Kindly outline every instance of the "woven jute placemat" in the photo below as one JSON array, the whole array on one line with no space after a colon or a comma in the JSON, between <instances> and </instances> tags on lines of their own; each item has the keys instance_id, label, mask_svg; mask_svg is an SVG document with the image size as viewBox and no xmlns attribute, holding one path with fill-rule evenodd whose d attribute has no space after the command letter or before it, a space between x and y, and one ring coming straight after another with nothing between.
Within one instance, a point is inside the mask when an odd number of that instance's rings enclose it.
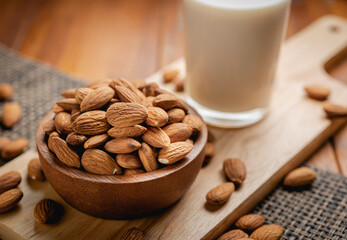
<instances>
[{"instance_id":1,"label":"woven jute placemat","mask_svg":"<svg viewBox=\"0 0 347 240\"><path fill-rule=\"evenodd\" d=\"M280 224L286 229L282 239L347 239L347 178L340 175L320 170L310 166L317 172L318 178L311 187L293 191L279 186L259 204L252 212L260 214L265 218L267 224ZM15 95L12 100L19 102L23 109L23 116L20 122L11 129L5 129L0 127L0 136L5 136L15 139L21 137L29 139L31 148L35 148L35 135L37 127L44 116L54 105L57 100L61 98L60 93L67 89L72 88L80 87L86 84L73 77L63 73L45 64L39 63L33 61L22 57L0 46L0 82L10 83L15 89ZM3 101L0 105L0 113L2 109ZM0 160L0 166L6 162Z\"/></svg>"}]
</instances>

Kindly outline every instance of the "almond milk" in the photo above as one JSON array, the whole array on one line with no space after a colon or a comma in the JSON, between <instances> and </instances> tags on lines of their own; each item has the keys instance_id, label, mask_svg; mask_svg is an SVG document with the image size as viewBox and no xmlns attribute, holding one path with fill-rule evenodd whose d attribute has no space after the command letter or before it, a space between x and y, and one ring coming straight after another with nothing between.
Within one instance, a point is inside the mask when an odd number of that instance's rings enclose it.
<instances>
[{"instance_id":1,"label":"almond milk","mask_svg":"<svg viewBox=\"0 0 347 240\"><path fill-rule=\"evenodd\" d=\"M186 28L187 81L186 88L190 101L203 108L218 112L221 117L223 113L227 115L248 112L258 109L264 110L269 104L281 42L283 38L290 1L286 0L184 0L184 9Z\"/></svg>"}]
</instances>

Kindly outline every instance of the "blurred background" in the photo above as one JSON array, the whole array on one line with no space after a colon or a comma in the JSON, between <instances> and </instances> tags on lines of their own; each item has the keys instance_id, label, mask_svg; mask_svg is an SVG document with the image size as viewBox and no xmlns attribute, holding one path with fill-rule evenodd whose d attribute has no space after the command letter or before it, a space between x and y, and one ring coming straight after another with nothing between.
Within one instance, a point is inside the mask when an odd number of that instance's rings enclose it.
<instances>
[{"instance_id":1,"label":"blurred background","mask_svg":"<svg viewBox=\"0 0 347 240\"><path fill-rule=\"evenodd\" d=\"M0 42L6 46L32 58L51 64L59 69L89 81L107 77L123 76L130 79L146 77L167 64L184 55L183 30L183 23L180 0L57 0L0 0ZM287 38L291 36L321 16L331 14L347 18L347 0L293 0L292 3ZM346 68L332 69L333 75L338 78L346 78Z\"/></svg>"}]
</instances>

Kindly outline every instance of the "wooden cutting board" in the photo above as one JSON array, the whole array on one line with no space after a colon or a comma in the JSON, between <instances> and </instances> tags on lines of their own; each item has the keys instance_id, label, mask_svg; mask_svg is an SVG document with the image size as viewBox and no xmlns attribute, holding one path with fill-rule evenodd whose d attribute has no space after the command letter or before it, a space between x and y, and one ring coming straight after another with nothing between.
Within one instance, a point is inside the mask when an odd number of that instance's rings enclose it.
<instances>
[{"instance_id":1,"label":"wooden cutting board","mask_svg":"<svg viewBox=\"0 0 347 240\"><path fill-rule=\"evenodd\" d=\"M37 155L35 151L31 150L0 168L0 174L15 169L21 172L23 180L20 186L24 193L20 206L11 212L0 215L0 239L117 239L129 228L134 226L144 229L148 239L213 239L225 230L240 216L248 212L274 188L288 171L298 166L331 135L346 122L346 118L333 120L326 119L319 102L306 98L303 89L303 85L317 83L329 86L332 90L331 101L341 104L347 104L347 86L341 82L333 79L326 73L326 69L334 65L339 57L347 53L347 20L331 16L320 19L287 41L284 46L279 68L279 73L274 92L270 115L263 121L251 127L237 130L211 129L217 137L216 147L217 153L214 159L207 167L202 169L193 185L184 197L176 204L160 215L131 221L104 220L88 216L68 206L53 190L47 182L34 182L27 179L26 167L29 160ZM228 157L239 157L246 163L248 176L242 187L233 194L229 202L220 208L211 208L205 204L205 195L213 187L225 181L221 169L223 160ZM52 198L63 204L67 213L58 225L43 225L35 223L32 212L35 204L44 197ZM184 60L180 59L166 68L177 68L184 72ZM161 83L162 70L150 76L147 80Z\"/></svg>"}]
</instances>

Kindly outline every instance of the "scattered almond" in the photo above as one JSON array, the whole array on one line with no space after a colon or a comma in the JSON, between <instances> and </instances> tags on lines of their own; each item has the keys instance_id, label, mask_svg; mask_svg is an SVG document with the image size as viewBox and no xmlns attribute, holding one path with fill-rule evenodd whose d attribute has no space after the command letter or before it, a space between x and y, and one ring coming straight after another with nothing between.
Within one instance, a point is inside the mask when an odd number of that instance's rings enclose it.
<instances>
[{"instance_id":1,"label":"scattered almond","mask_svg":"<svg viewBox=\"0 0 347 240\"><path fill-rule=\"evenodd\" d=\"M107 120L112 126L119 127L124 127L133 126L137 124L143 123L147 118L148 115L147 110L144 106L136 103L127 103L122 102L111 105L108 109L107 112Z\"/></svg>"},{"instance_id":2,"label":"scattered almond","mask_svg":"<svg viewBox=\"0 0 347 240\"><path fill-rule=\"evenodd\" d=\"M15 102L4 103L3 107L1 119L3 125L8 128L12 128L16 123L18 123L21 118L22 114L22 109L19 103Z\"/></svg>"},{"instance_id":3,"label":"scattered almond","mask_svg":"<svg viewBox=\"0 0 347 240\"><path fill-rule=\"evenodd\" d=\"M217 240L238 240L243 238L247 238L248 236L248 234L244 232L243 231L238 229L234 229L234 230L229 231L220 236Z\"/></svg>"},{"instance_id":4,"label":"scattered almond","mask_svg":"<svg viewBox=\"0 0 347 240\"><path fill-rule=\"evenodd\" d=\"M16 140L15 140L5 145L1 152L1 157L5 159L10 159L14 158L24 152L28 145L28 140L26 139L21 138Z\"/></svg>"},{"instance_id":5,"label":"scattered almond","mask_svg":"<svg viewBox=\"0 0 347 240\"><path fill-rule=\"evenodd\" d=\"M177 76L178 78L179 72L180 71L174 70L168 70L164 72L163 75L163 79L165 83L167 83L172 82Z\"/></svg>"},{"instance_id":6,"label":"scattered almond","mask_svg":"<svg viewBox=\"0 0 347 240\"><path fill-rule=\"evenodd\" d=\"M0 194L1 194L12 188L14 188L18 186L21 181L21 176L19 172L17 171L10 171L0 176Z\"/></svg>"},{"instance_id":7,"label":"scattered almond","mask_svg":"<svg viewBox=\"0 0 347 240\"><path fill-rule=\"evenodd\" d=\"M324 102L323 105L323 109L325 112L327 116L327 117L331 118L338 117L346 117L347 115L347 107L339 105L329 102Z\"/></svg>"},{"instance_id":8,"label":"scattered almond","mask_svg":"<svg viewBox=\"0 0 347 240\"><path fill-rule=\"evenodd\" d=\"M192 134L193 130L190 126L184 123L174 123L164 127L163 129L170 139L171 144L172 143L176 142L183 141L187 140Z\"/></svg>"},{"instance_id":9,"label":"scattered almond","mask_svg":"<svg viewBox=\"0 0 347 240\"><path fill-rule=\"evenodd\" d=\"M136 126L126 127L114 127L112 128L107 132L109 136L113 137L114 138L121 138L134 137L138 137L142 135L146 132L147 128L140 125L134 125Z\"/></svg>"},{"instance_id":10,"label":"scattered almond","mask_svg":"<svg viewBox=\"0 0 347 240\"><path fill-rule=\"evenodd\" d=\"M249 214L243 216L236 221L235 226L240 229L246 231L253 231L258 228L262 226L264 223L264 219L261 215L255 214Z\"/></svg>"},{"instance_id":11,"label":"scattered almond","mask_svg":"<svg viewBox=\"0 0 347 240\"><path fill-rule=\"evenodd\" d=\"M75 132L71 133L66 137L66 142L72 146L77 146L83 144L87 139L87 137L83 135L75 133Z\"/></svg>"},{"instance_id":12,"label":"scattered almond","mask_svg":"<svg viewBox=\"0 0 347 240\"><path fill-rule=\"evenodd\" d=\"M153 150L148 144L142 142L141 147L138 152L139 156L143 166L147 172L153 171L157 169L158 169L159 166L158 165L155 154Z\"/></svg>"},{"instance_id":13,"label":"scattered almond","mask_svg":"<svg viewBox=\"0 0 347 240\"><path fill-rule=\"evenodd\" d=\"M164 165L168 165L173 164L182 159L192 150L193 146L193 145L186 142L174 142L176 143L172 143L167 147L162 148L159 152L158 157L158 161Z\"/></svg>"},{"instance_id":14,"label":"scattered almond","mask_svg":"<svg viewBox=\"0 0 347 240\"><path fill-rule=\"evenodd\" d=\"M9 84L5 83L0 83L0 100L7 100L11 98L12 98L14 91L13 87Z\"/></svg>"},{"instance_id":15,"label":"scattered almond","mask_svg":"<svg viewBox=\"0 0 347 240\"><path fill-rule=\"evenodd\" d=\"M311 86L307 86L303 89L306 91L307 96L313 99L317 100L322 101L326 100L329 96L331 91L326 87L317 85L313 85Z\"/></svg>"},{"instance_id":16,"label":"scattered almond","mask_svg":"<svg viewBox=\"0 0 347 240\"><path fill-rule=\"evenodd\" d=\"M210 158L214 157L216 150L215 152L215 147L213 143L208 143L210 142L206 143L205 150L205 157L209 157Z\"/></svg>"},{"instance_id":17,"label":"scattered almond","mask_svg":"<svg viewBox=\"0 0 347 240\"><path fill-rule=\"evenodd\" d=\"M112 98L114 97L115 93L113 89L109 87L101 87L103 88L98 88L88 93L83 99L80 105L80 108L82 112L94 110L98 109L104 106L111 101Z\"/></svg>"},{"instance_id":18,"label":"scattered almond","mask_svg":"<svg viewBox=\"0 0 347 240\"><path fill-rule=\"evenodd\" d=\"M65 141L59 137L53 137L52 140L52 145L53 151L56 155L59 160L63 163L71 167L78 168L81 166L80 159L79 155L67 145L66 141Z\"/></svg>"},{"instance_id":19,"label":"scattered almond","mask_svg":"<svg viewBox=\"0 0 347 240\"><path fill-rule=\"evenodd\" d=\"M179 92L183 92L184 90L185 82L185 78L178 78L174 80L175 88L176 91Z\"/></svg>"},{"instance_id":20,"label":"scattered almond","mask_svg":"<svg viewBox=\"0 0 347 240\"><path fill-rule=\"evenodd\" d=\"M168 120L168 124L180 122L184 119L185 115L185 112L181 109L177 108L173 108L175 109L172 109L167 112L168 114L169 119Z\"/></svg>"},{"instance_id":21,"label":"scattered almond","mask_svg":"<svg viewBox=\"0 0 347 240\"><path fill-rule=\"evenodd\" d=\"M292 187L298 187L312 184L316 179L317 177L315 171L310 168L306 167L302 167L294 170L289 173L288 174L284 179L283 183L285 186Z\"/></svg>"},{"instance_id":22,"label":"scattered almond","mask_svg":"<svg viewBox=\"0 0 347 240\"><path fill-rule=\"evenodd\" d=\"M34 209L34 216L35 220L39 223L46 224L53 224L58 222L61 218L64 213L64 209L62 205L55 201L51 199L43 199L37 203Z\"/></svg>"},{"instance_id":23,"label":"scattered almond","mask_svg":"<svg viewBox=\"0 0 347 240\"><path fill-rule=\"evenodd\" d=\"M108 152L121 154L134 152L134 151L138 150L141 146L141 144L137 141L131 138L117 138L119 139L114 139L107 142L104 147Z\"/></svg>"},{"instance_id":24,"label":"scattered almond","mask_svg":"<svg viewBox=\"0 0 347 240\"><path fill-rule=\"evenodd\" d=\"M212 189L207 193L206 198L207 202L212 205L221 205L226 203L227 202L234 191L235 189L235 185L231 182L226 182L228 183L223 183L217 186Z\"/></svg>"},{"instance_id":25,"label":"scattered almond","mask_svg":"<svg viewBox=\"0 0 347 240\"><path fill-rule=\"evenodd\" d=\"M91 137L84 143L84 147L85 149L94 148L98 147L104 144L108 141L109 137L109 135L107 134L99 134L101 135L96 135Z\"/></svg>"},{"instance_id":26,"label":"scattered almond","mask_svg":"<svg viewBox=\"0 0 347 240\"><path fill-rule=\"evenodd\" d=\"M83 153L81 162L84 169L89 172L97 174L110 175L114 174L115 175L121 175L122 171L120 167L114 159L104 151L97 149L88 149Z\"/></svg>"},{"instance_id":27,"label":"scattered almond","mask_svg":"<svg viewBox=\"0 0 347 240\"><path fill-rule=\"evenodd\" d=\"M125 233L124 232L120 239L121 240L145 240L145 236L143 231L137 228L132 228L128 229Z\"/></svg>"},{"instance_id":28,"label":"scattered almond","mask_svg":"<svg viewBox=\"0 0 347 240\"><path fill-rule=\"evenodd\" d=\"M44 181L45 179L44 173L43 172L41 168L41 164L39 158L35 158L31 160L30 161L28 164L28 176L33 180Z\"/></svg>"},{"instance_id":29,"label":"scattered almond","mask_svg":"<svg viewBox=\"0 0 347 240\"><path fill-rule=\"evenodd\" d=\"M165 125L167 123L168 119L168 114L162 108L156 107L150 107L146 110L148 111L148 116L146 120L146 124L155 127L161 127Z\"/></svg>"},{"instance_id":30,"label":"scattered almond","mask_svg":"<svg viewBox=\"0 0 347 240\"><path fill-rule=\"evenodd\" d=\"M12 141L8 138L6 137L0 137L0 155L1 153L1 152L6 145Z\"/></svg>"},{"instance_id":31,"label":"scattered almond","mask_svg":"<svg viewBox=\"0 0 347 240\"><path fill-rule=\"evenodd\" d=\"M282 226L273 224L269 225L266 225L261 227L257 229L251 234L250 238L257 240L278 240L282 237L283 233L284 230Z\"/></svg>"},{"instance_id":32,"label":"scattered almond","mask_svg":"<svg viewBox=\"0 0 347 240\"><path fill-rule=\"evenodd\" d=\"M3 213L8 211L16 207L23 196L23 192L19 189L18 188L14 188L0 194L0 213Z\"/></svg>"},{"instance_id":33,"label":"scattered almond","mask_svg":"<svg viewBox=\"0 0 347 240\"><path fill-rule=\"evenodd\" d=\"M136 169L142 167L142 164L137 154L119 154L116 156L116 160L119 165L124 168L129 169Z\"/></svg>"},{"instance_id":34,"label":"scattered almond","mask_svg":"<svg viewBox=\"0 0 347 240\"><path fill-rule=\"evenodd\" d=\"M69 89L61 93L61 96L65 98L75 98L75 93L76 89Z\"/></svg>"},{"instance_id":35,"label":"scattered almond","mask_svg":"<svg viewBox=\"0 0 347 240\"><path fill-rule=\"evenodd\" d=\"M242 184L246 177L246 168L244 164L240 159L236 158L231 158L224 160L223 167L224 172L228 180L232 182L237 186L239 186Z\"/></svg>"},{"instance_id":36,"label":"scattered almond","mask_svg":"<svg viewBox=\"0 0 347 240\"><path fill-rule=\"evenodd\" d=\"M72 129L77 133L85 135L94 135L103 133L107 132L110 127L111 127L108 123L106 119L106 112L104 111L99 110L95 110L93 111L89 111L82 114L78 117L76 119L72 124Z\"/></svg>"},{"instance_id":37,"label":"scattered almond","mask_svg":"<svg viewBox=\"0 0 347 240\"><path fill-rule=\"evenodd\" d=\"M170 139L163 129L159 128L151 127L149 127L146 132L142 135L142 138L145 142L154 147L161 148L169 146L170 142Z\"/></svg>"}]
</instances>

